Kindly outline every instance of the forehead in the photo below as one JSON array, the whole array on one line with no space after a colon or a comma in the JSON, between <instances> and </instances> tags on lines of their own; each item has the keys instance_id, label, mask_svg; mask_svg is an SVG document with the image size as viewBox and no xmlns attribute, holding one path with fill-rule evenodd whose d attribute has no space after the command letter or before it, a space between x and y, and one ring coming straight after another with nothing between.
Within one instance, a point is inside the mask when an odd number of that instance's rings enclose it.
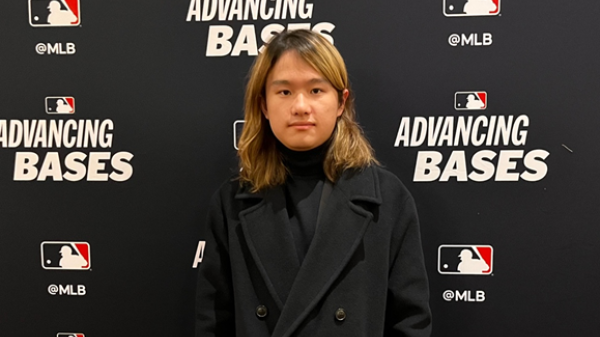
<instances>
[{"instance_id":1,"label":"forehead","mask_svg":"<svg viewBox=\"0 0 600 337\"><path fill-rule=\"evenodd\" d=\"M328 82L321 73L307 62L295 51L287 51L282 54L269 72L266 85L279 84L286 82L299 82L308 81L312 82L319 81L319 82L323 81Z\"/></svg>"}]
</instances>

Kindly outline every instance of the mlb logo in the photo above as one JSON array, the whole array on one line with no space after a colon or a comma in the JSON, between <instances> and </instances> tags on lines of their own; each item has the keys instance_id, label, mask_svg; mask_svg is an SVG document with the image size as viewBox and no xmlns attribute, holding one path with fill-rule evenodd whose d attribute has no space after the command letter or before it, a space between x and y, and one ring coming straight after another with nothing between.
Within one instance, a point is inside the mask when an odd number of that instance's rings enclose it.
<instances>
[{"instance_id":1,"label":"mlb logo","mask_svg":"<svg viewBox=\"0 0 600 337\"><path fill-rule=\"evenodd\" d=\"M243 130L244 124L244 120L235 120L233 124L233 143L235 150L239 150L238 146L238 142L241 136Z\"/></svg>"},{"instance_id":2,"label":"mlb logo","mask_svg":"<svg viewBox=\"0 0 600 337\"><path fill-rule=\"evenodd\" d=\"M74 97L61 96L63 97L45 97L45 109L47 114L75 114L75 101Z\"/></svg>"},{"instance_id":3,"label":"mlb logo","mask_svg":"<svg viewBox=\"0 0 600 337\"><path fill-rule=\"evenodd\" d=\"M495 16L500 14L500 0L443 0L443 7L444 15L448 17L480 16Z\"/></svg>"},{"instance_id":4,"label":"mlb logo","mask_svg":"<svg viewBox=\"0 0 600 337\"><path fill-rule=\"evenodd\" d=\"M438 249L438 271L441 274L456 275L490 275L493 270L493 247L489 245L440 245Z\"/></svg>"},{"instance_id":5,"label":"mlb logo","mask_svg":"<svg viewBox=\"0 0 600 337\"><path fill-rule=\"evenodd\" d=\"M57 337L84 337L86 336L82 333L69 333L61 332L57 334Z\"/></svg>"},{"instance_id":6,"label":"mlb logo","mask_svg":"<svg viewBox=\"0 0 600 337\"><path fill-rule=\"evenodd\" d=\"M485 110L487 107L487 93L484 91L472 91L468 92L455 92L455 110Z\"/></svg>"},{"instance_id":7,"label":"mlb logo","mask_svg":"<svg viewBox=\"0 0 600 337\"><path fill-rule=\"evenodd\" d=\"M90 253L90 245L86 242L66 242L46 241L41 243L41 252L42 266L44 269L55 270L89 270L91 266Z\"/></svg>"},{"instance_id":8,"label":"mlb logo","mask_svg":"<svg viewBox=\"0 0 600 337\"><path fill-rule=\"evenodd\" d=\"M31 26L36 27L67 27L78 26L81 22L80 4L79 0L29 0L29 21Z\"/></svg>"}]
</instances>

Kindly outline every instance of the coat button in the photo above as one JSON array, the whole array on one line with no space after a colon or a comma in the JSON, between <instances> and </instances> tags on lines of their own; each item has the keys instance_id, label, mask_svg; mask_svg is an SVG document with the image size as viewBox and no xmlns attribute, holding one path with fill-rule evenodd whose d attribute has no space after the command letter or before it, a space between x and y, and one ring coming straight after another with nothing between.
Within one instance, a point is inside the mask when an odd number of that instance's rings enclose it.
<instances>
[{"instance_id":1,"label":"coat button","mask_svg":"<svg viewBox=\"0 0 600 337\"><path fill-rule=\"evenodd\" d=\"M267 309L267 307L263 305L258 305L256 309L256 313L257 317L262 318L266 317L268 312Z\"/></svg>"},{"instance_id":2,"label":"coat button","mask_svg":"<svg viewBox=\"0 0 600 337\"><path fill-rule=\"evenodd\" d=\"M335 313L335 317L337 321L344 321L346 317L346 314L343 308L338 308Z\"/></svg>"}]
</instances>

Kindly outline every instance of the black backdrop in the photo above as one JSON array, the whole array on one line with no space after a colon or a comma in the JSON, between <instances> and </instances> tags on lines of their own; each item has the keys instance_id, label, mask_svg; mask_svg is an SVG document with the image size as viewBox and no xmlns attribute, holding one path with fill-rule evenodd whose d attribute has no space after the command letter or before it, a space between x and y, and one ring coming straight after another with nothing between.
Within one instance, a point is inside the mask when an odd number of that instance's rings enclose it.
<instances>
[{"instance_id":1,"label":"black backdrop","mask_svg":"<svg viewBox=\"0 0 600 337\"><path fill-rule=\"evenodd\" d=\"M596 280L600 277L596 256L600 253L597 191L600 186L598 153L599 97L598 20L600 5L597 1L501 1L500 10L492 15L458 15L448 9L452 0L416 1L305 1L296 3L313 5L311 18L254 20L196 21L190 0L64 1L61 9L79 7L79 24L62 27L39 25L45 18L37 13L51 2L46 0L6 1L0 14L0 236L0 336L53 336L70 331L92 336L192 336L196 253L209 197L236 168L233 122L242 118L242 99L246 73L254 57L243 51L240 56L207 56L207 46L223 47L208 39L210 29L231 26L233 45L244 25L253 25L260 48L262 27L275 23L331 23L335 28L329 34L346 60L357 99L360 120L382 163L401 178L415 196L420 215L434 318L434 336L595 336L600 329ZM526 144L424 144L414 147L395 144L403 116L412 126L419 117L483 117L487 120L527 115ZM533 159L535 168L516 157L506 173L534 173L537 181L502 181L493 175L480 183L466 178L459 162L448 181L414 181L418 157L435 152L442 156L441 171L451 155L464 150L466 174L473 171L471 160L479 151L492 151L496 156L488 161L496 169L501 152L549 153ZM109 147L58 146L10 145L11 125L40 122L112 120L112 141ZM56 255L61 246L87 241L91 268L82 270L45 269L44 245ZM442 273L457 268L456 251L484 246L493 247L492 270L482 275L461 275ZM487 93L486 110L455 110L455 93ZM74 97L75 114L47 114L47 97ZM35 170L53 172L21 181L14 174L27 172L23 154L40 158ZM82 166L101 175L93 182L87 174L72 182L61 176ZM80 152L80 166L67 163L66 157ZM441 259L455 264L438 271L438 253ZM124 182L101 174L115 171ZM132 155L115 164L110 157ZM58 294L50 295L51 285L58 286ZM29 3L38 11L30 14ZM277 2L267 1L267 9Z\"/></svg>"}]
</instances>

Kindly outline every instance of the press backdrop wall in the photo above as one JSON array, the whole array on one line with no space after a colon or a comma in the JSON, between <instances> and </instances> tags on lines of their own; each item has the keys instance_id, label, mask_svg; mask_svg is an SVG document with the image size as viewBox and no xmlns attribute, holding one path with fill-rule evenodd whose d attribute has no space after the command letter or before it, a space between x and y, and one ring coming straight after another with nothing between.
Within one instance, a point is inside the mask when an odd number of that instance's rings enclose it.
<instances>
[{"instance_id":1,"label":"press backdrop wall","mask_svg":"<svg viewBox=\"0 0 600 337\"><path fill-rule=\"evenodd\" d=\"M598 41L600 2L485 0L495 6L477 13L458 0L404 1L307 0L303 1L211 1L229 6L214 11L204 1L176 0L62 0L49 21L50 0L3 1L0 22L0 336L52 337L72 333L88 336L193 336L195 267L202 257L202 227L210 195L236 171L235 138L243 126L243 92L248 69L265 38L282 27L310 27L329 37L345 57L356 97L359 119L382 164L405 182L417 201L430 284L435 336L596 336L600 329L598 303L599 210L598 145L600 141ZM464 249L486 265L475 275L460 274L458 256ZM61 264L60 252L65 245L73 257ZM277 15L277 4L292 6ZM257 3L255 19L248 6Z\"/></svg>"}]
</instances>

